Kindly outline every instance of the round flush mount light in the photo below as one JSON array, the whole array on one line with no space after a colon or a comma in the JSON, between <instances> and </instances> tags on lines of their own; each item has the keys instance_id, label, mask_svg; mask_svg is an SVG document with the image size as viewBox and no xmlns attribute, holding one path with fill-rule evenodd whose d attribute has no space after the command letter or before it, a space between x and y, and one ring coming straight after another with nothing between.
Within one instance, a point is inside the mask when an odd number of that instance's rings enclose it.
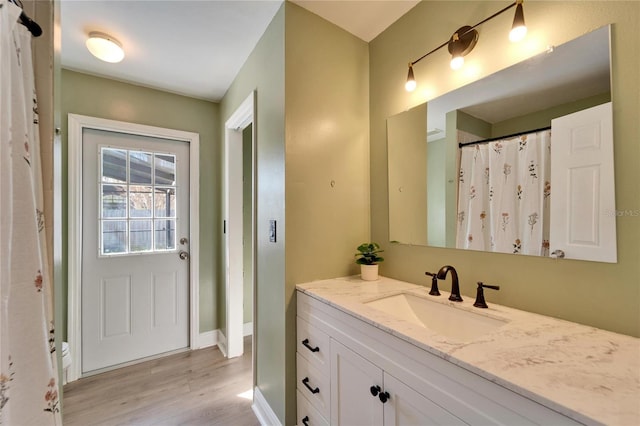
<instances>
[{"instance_id":1,"label":"round flush mount light","mask_svg":"<svg viewBox=\"0 0 640 426\"><path fill-rule=\"evenodd\" d=\"M86 42L87 49L97 58L106 62L113 63L117 63L123 60L124 56L124 51L119 41L109 35L99 32L91 32Z\"/></svg>"}]
</instances>

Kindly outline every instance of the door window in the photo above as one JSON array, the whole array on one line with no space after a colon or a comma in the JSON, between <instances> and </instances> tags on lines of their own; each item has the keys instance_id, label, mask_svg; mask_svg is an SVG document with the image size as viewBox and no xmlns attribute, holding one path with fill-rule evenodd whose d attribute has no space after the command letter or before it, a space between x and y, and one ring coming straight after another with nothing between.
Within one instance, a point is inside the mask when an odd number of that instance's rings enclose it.
<instances>
[{"instance_id":1,"label":"door window","mask_svg":"<svg viewBox=\"0 0 640 426\"><path fill-rule=\"evenodd\" d=\"M99 218L101 255L108 256L141 253L165 252L176 249L176 199L177 195L176 176L176 156L172 154L100 147L100 201Z\"/></svg>"}]
</instances>

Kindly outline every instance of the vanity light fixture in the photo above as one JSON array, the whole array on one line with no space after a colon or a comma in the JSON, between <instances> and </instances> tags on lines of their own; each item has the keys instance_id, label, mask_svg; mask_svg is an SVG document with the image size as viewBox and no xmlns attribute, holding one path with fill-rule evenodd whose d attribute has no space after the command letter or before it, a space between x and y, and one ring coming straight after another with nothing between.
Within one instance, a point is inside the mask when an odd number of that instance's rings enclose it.
<instances>
[{"instance_id":1,"label":"vanity light fixture","mask_svg":"<svg viewBox=\"0 0 640 426\"><path fill-rule=\"evenodd\" d=\"M450 65L453 70L461 68L464 63L464 57L474 49L479 37L477 27L498 16L511 8L516 7L515 15L509 37L512 42L516 42L521 40L526 36L527 30L524 20L523 5L523 0L516 0L515 2L495 13L487 18L472 26L464 26L460 28L446 41L437 47L416 60L408 63L409 69L405 89L410 92L416 88L416 83L413 71L413 66L428 56L446 46L452 57Z\"/></svg>"},{"instance_id":2,"label":"vanity light fixture","mask_svg":"<svg viewBox=\"0 0 640 426\"><path fill-rule=\"evenodd\" d=\"M525 24L523 11L522 0L518 0L516 3L516 9L513 24L509 36L510 42L518 42L522 40L526 36L527 32L527 28Z\"/></svg>"},{"instance_id":3,"label":"vanity light fixture","mask_svg":"<svg viewBox=\"0 0 640 426\"><path fill-rule=\"evenodd\" d=\"M123 60L124 56L124 51L119 41L109 35L99 32L91 32L86 42L87 49L97 58L106 62L113 63L117 63Z\"/></svg>"},{"instance_id":4,"label":"vanity light fixture","mask_svg":"<svg viewBox=\"0 0 640 426\"><path fill-rule=\"evenodd\" d=\"M477 42L479 36L477 31L469 26L463 26L454 33L448 42L448 50L452 57L450 65L452 69L456 70L461 68L464 63L464 56L473 50Z\"/></svg>"}]
</instances>

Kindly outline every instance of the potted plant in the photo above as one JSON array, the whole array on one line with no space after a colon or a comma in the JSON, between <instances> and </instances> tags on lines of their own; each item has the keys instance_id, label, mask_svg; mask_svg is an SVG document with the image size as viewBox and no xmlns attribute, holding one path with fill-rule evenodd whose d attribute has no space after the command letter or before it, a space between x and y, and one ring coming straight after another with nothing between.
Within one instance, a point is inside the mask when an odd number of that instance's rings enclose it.
<instances>
[{"instance_id":1,"label":"potted plant","mask_svg":"<svg viewBox=\"0 0 640 426\"><path fill-rule=\"evenodd\" d=\"M378 244L374 242L369 243L363 243L357 248L358 252L354 255L357 257L356 263L361 265L361 278L366 281L373 281L378 279L378 263L385 260L377 254L383 252Z\"/></svg>"}]
</instances>

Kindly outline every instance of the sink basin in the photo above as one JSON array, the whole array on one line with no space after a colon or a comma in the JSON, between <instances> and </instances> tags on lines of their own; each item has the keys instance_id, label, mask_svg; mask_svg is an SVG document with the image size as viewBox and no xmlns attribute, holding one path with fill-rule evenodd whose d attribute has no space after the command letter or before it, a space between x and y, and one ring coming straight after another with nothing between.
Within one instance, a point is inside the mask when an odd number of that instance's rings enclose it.
<instances>
[{"instance_id":1,"label":"sink basin","mask_svg":"<svg viewBox=\"0 0 640 426\"><path fill-rule=\"evenodd\" d=\"M470 341L495 330L508 322L471 312L406 293L401 294L389 296L364 303L368 306L379 310L398 318L426 328L443 336L462 342Z\"/></svg>"}]
</instances>

